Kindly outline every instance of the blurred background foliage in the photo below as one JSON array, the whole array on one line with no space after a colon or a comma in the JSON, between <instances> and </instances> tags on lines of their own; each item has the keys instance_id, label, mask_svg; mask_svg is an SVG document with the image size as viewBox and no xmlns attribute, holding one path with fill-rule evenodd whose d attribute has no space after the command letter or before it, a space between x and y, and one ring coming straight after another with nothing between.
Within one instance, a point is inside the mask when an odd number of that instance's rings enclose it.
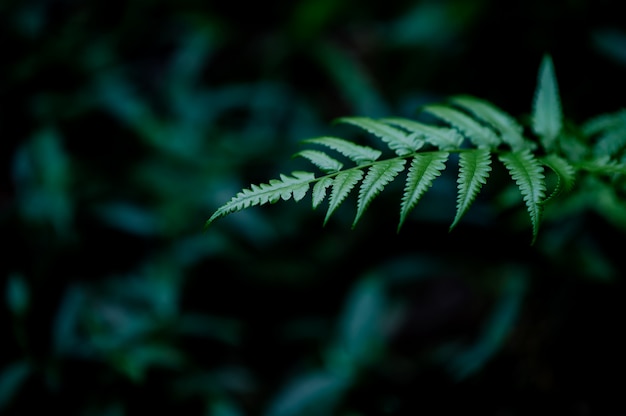
<instances>
[{"instance_id":1,"label":"blurred background foliage","mask_svg":"<svg viewBox=\"0 0 626 416\"><path fill-rule=\"evenodd\" d=\"M488 414L526 414L539 406L560 414L615 414L626 411L621 395L626 346L620 334L625 314L623 245L626 228L622 201L600 183L584 182L588 196L563 202L548 213L538 243L532 248L525 210L499 193L507 181L492 180L456 231L446 233L454 212L455 173L446 174L435 183L400 234L395 235L400 190L379 196L355 230L349 230L353 212L344 207L323 230L321 216L304 203L251 209L226 218L204 233L201 226L211 213L243 187L298 168L300 161L290 159L302 140L318 135L349 136L355 132L332 124L333 118L346 115L415 117L418 106L463 92L488 99L518 117L529 114L539 61L545 52L553 55L566 116L575 123L623 107L626 94L626 28L616 0L518 1L476 0L369 2L322 0L248 3L201 1L4 0L0 2L0 127L3 171L0 194L3 247L0 276L3 291L0 414L29 415L42 408L68 415L119 416L159 412L175 414L230 416L433 414L464 410Z\"/></svg>"}]
</instances>

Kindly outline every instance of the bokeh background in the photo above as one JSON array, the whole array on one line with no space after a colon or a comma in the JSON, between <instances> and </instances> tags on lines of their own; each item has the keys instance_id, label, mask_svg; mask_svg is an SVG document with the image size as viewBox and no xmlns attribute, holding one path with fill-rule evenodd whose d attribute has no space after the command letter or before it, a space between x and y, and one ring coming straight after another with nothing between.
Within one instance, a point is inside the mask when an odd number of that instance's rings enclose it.
<instances>
[{"instance_id":1,"label":"bokeh background","mask_svg":"<svg viewBox=\"0 0 626 416\"><path fill-rule=\"evenodd\" d=\"M3 244L0 265L1 310L0 411L2 415L40 414L40 409L66 415L119 416L151 413L228 416L440 414L463 411L486 415L536 414L537 409L571 415L623 414L624 329L624 241L626 225L624 202L603 189L546 213L546 221L533 247L524 205L502 193L510 183L504 172L497 171L457 230L447 233L455 210L455 169L439 177L399 234L395 233L402 190L392 186L373 203L355 230L350 230L355 204L352 198L322 228L323 212L312 211L307 200L254 208L226 217L204 232L204 220L242 188L305 166L289 157L302 148L299 141L324 134L367 141L371 139L331 122L344 115L417 117L418 106L460 93L479 96L522 118L529 115L539 62L546 52L553 57L566 117L574 124L624 106L626 94L626 24L618 1L594 0L522 1L464 0L372 2L321 0L276 2L41 0L1 0L0 5L0 127L1 145L0 220Z\"/></svg>"}]
</instances>

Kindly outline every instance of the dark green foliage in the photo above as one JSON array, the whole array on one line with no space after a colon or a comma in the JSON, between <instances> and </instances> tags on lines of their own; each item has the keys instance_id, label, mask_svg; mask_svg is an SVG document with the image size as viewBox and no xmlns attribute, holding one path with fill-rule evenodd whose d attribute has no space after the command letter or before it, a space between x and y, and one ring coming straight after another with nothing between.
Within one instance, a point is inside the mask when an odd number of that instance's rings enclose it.
<instances>
[{"instance_id":1,"label":"dark green foliage","mask_svg":"<svg viewBox=\"0 0 626 416\"><path fill-rule=\"evenodd\" d=\"M317 0L274 2L45 0L0 0L0 144L4 173L0 178L2 353L0 357L0 415L7 416L47 413L92 416L130 416L150 414L242 416L474 414L626 414L618 382L626 371L625 344L619 332L625 314L622 241L626 235L624 160L624 28L618 4L584 1L556 2L446 1L372 2ZM201 232L206 216L243 188L262 181L233 209L240 210ZM546 196L535 186L540 167ZM532 247L533 217L541 228ZM249 209L288 198L300 201Z\"/></svg>"}]
</instances>

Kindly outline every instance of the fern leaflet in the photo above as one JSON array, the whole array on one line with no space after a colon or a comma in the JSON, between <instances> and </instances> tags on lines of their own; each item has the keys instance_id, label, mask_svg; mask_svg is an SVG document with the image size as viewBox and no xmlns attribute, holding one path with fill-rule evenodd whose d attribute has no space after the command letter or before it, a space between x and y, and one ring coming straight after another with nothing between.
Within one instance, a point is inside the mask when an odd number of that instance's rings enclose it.
<instances>
[{"instance_id":1,"label":"fern leaflet","mask_svg":"<svg viewBox=\"0 0 626 416\"><path fill-rule=\"evenodd\" d=\"M406 161L405 159L391 159L371 166L365 178L362 183L359 194L358 204L356 216L351 227L354 228L361 217L373 199L383 190L385 186L393 180L404 168Z\"/></svg>"},{"instance_id":2,"label":"fern leaflet","mask_svg":"<svg viewBox=\"0 0 626 416\"><path fill-rule=\"evenodd\" d=\"M506 166L512 178L516 183L522 195L528 211L532 225L533 233L531 245L537 238L542 210L542 203L546 189L543 171L543 167L532 153L527 149L523 151L502 153L499 157L500 161Z\"/></svg>"},{"instance_id":3,"label":"fern leaflet","mask_svg":"<svg viewBox=\"0 0 626 416\"><path fill-rule=\"evenodd\" d=\"M422 109L431 114L448 123L452 126L456 128L467 137L476 147L483 148L495 148L500 144L501 140L492 129L482 124L474 119L463 113L450 107L441 105L428 105Z\"/></svg>"},{"instance_id":4,"label":"fern leaflet","mask_svg":"<svg viewBox=\"0 0 626 416\"><path fill-rule=\"evenodd\" d=\"M338 119L338 122L348 123L362 128L378 137L388 145L390 149L400 156L406 156L419 149L423 146L423 142L414 135L407 134L400 130L379 121L364 117L345 117Z\"/></svg>"},{"instance_id":5,"label":"fern leaflet","mask_svg":"<svg viewBox=\"0 0 626 416\"><path fill-rule=\"evenodd\" d=\"M532 113L532 124L533 130L541 139L543 145L546 150L551 150L556 139L562 129L563 119L557 83L551 58L547 54L543 59L539 70L537 87L534 98Z\"/></svg>"},{"instance_id":6,"label":"fern leaflet","mask_svg":"<svg viewBox=\"0 0 626 416\"><path fill-rule=\"evenodd\" d=\"M423 136L426 141L442 150L451 150L459 148L463 141L463 137L453 129L436 127L410 120L401 118L387 118L382 120L387 123L396 125L406 129L415 135Z\"/></svg>"},{"instance_id":7,"label":"fern leaflet","mask_svg":"<svg viewBox=\"0 0 626 416\"><path fill-rule=\"evenodd\" d=\"M626 109L620 109L618 112L600 115L592 118L582 125L582 131L586 136L590 136L598 134L604 131L612 130L626 124Z\"/></svg>"},{"instance_id":8,"label":"fern leaflet","mask_svg":"<svg viewBox=\"0 0 626 416\"><path fill-rule=\"evenodd\" d=\"M599 156L607 155L610 156L615 156L620 153L622 149L626 148L626 125L617 131L617 129L606 133L599 139L594 148L594 153Z\"/></svg>"},{"instance_id":9,"label":"fern leaflet","mask_svg":"<svg viewBox=\"0 0 626 416\"><path fill-rule=\"evenodd\" d=\"M489 124L500 133L502 140L506 143L515 151L530 147L530 143L524 139L522 134L523 130L522 126L518 124L514 118L487 101L479 99L475 97L464 95L451 98L452 103L472 113L476 116Z\"/></svg>"},{"instance_id":10,"label":"fern leaflet","mask_svg":"<svg viewBox=\"0 0 626 416\"><path fill-rule=\"evenodd\" d=\"M431 185L435 178L440 175L445 168L445 163L449 156L449 152L432 152L428 153L421 153L414 156L407 177L401 205L400 221L397 230L399 232L408 215Z\"/></svg>"},{"instance_id":11,"label":"fern leaflet","mask_svg":"<svg viewBox=\"0 0 626 416\"><path fill-rule=\"evenodd\" d=\"M572 166L564 159L554 154L549 154L540 160L543 164L551 169L557 176L557 183L554 190L544 201L544 203L560 194L563 191L570 191L574 185L576 172L573 166Z\"/></svg>"},{"instance_id":12,"label":"fern leaflet","mask_svg":"<svg viewBox=\"0 0 626 416\"><path fill-rule=\"evenodd\" d=\"M332 185L333 181L333 178L329 176L324 176L318 180L315 184L313 188L312 195L312 203L313 209L316 209L319 205L324 199L326 195L326 191L328 187Z\"/></svg>"},{"instance_id":13,"label":"fern leaflet","mask_svg":"<svg viewBox=\"0 0 626 416\"><path fill-rule=\"evenodd\" d=\"M626 175L626 163L619 163L615 160L613 160L608 156L604 156L591 160L576 164L576 168L590 172L609 175L614 174L621 174Z\"/></svg>"},{"instance_id":14,"label":"fern leaflet","mask_svg":"<svg viewBox=\"0 0 626 416\"><path fill-rule=\"evenodd\" d=\"M297 153L293 157L303 157L307 159L321 170L327 173L331 173L340 171L343 167L343 164L325 153L320 151L312 150L304 150Z\"/></svg>"},{"instance_id":15,"label":"fern leaflet","mask_svg":"<svg viewBox=\"0 0 626 416\"><path fill-rule=\"evenodd\" d=\"M236 212L252 206L270 203L274 203L281 199L288 200L293 196L294 201L300 201L306 194L309 188L311 181L315 179L314 174L309 172L295 171L292 177L282 174L280 175L280 179L274 179L270 180L269 184L253 185L248 189L244 189L214 213L205 224L207 228L213 221L230 213Z\"/></svg>"},{"instance_id":16,"label":"fern leaflet","mask_svg":"<svg viewBox=\"0 0 626 416\"><path fill-rule=\"evenodd\" d=\"M306 140L303 142L322 145L332 149L340 153L356 163L360 165L370 163L376 160L381 156L382 152L367 146L358 145L343 139L335 137L330 137L326 136Z\"/></svg>"},{"instance_id":17,"label":"fern leaflet","mask_svg":"<svg viewBox=\"0 0 626 416\"><path fill-rule=\"evenodd\" d=\"M332 185L332 189L330 197L328 210L324 221L324 225L326 224L330 217L344 200L357 183L363 176L363 171L359 169L351 169L353 170L348 170L338 173L334 179Z\"/></svg>"},{"instance_id":18,"label":"fern leaflet","mask_svg":"<svg viewBox=\"0 0 626 416\"><path fill-rule=\"evenodd\" d=\"M457 207L456 215L450 227L450 231L455 227L474 201L481 188L485 183L491 169L491 155L489 151L484 149L477 149L479 150L464 152L459 155L459 171L458 184Z\"/></svg>"}]
</instances>

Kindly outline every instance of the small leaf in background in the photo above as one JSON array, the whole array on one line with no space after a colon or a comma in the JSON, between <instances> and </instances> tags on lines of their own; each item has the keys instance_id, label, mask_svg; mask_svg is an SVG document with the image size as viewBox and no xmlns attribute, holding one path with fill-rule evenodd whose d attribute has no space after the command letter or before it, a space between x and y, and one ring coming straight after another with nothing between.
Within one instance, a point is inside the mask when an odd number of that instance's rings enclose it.
<instances>
[{"instance_id":1,"label":"small leaf in background","mask_svg":"<svg viewBox=\"0 0 626 416\"><path fill-rule=\"evenodd\" d=\"M467 27L480 13L486 3L480 2L469 2L456 0L443 2L431 1L408 3L410 7L393 20L387 24L385 36L389 43L396 46L411 47L417 46L434 50L439 54L443 50L453 50L448 46L465 32ZM428 64L424 61L421 65Z\"/></svg>"},{"instance_id":2,"label":"small leaf in background","mask_svg":"<svg viewBox=\"0 0 626 416\"><path fill-rule=\"evenodd\" d=\"M7 281L6 294L6 302L9 309L15 316L20 317L26 314L30 304L30 297L28 285L22 275L15 273L10 275Z\"/></svg>"},{"instance_id":3,"label":"small leaf in background","mask_svg":"<svg viewBox=\"0 0 626 416\"><path fill-rule=\"evenodd\" d=\"M382 323L383 314L385 310L386 299L383 282L380 276L372 274L357 282L349 294L338 322L338 333L334 348L330 353L332 358L338 358L339 360L333 359L331 363L334 371L342 371L352 375L360 366L368 363L379 353L384 342L383 338Z\"/></svg>"},{"instance_id":4,"label":"small leaf in background","mask_svg":"<svg viewBox=\"0 0 626 416\"><path fill-rule=\"evenodd\" d=\"M605 28L594 31L591 37L595 48L619 64L626 66L626 33L621 29L614 27L612 28Z\"/></svg>"},{"instance_id":5,"label":"small leaf in background","mask_svg":"<svg viewBox=\"0 0 626 416\"><path fill-rule=\"evenodd\" d=\"M112 202L100 205L96 208L96 212L104 223L129 233L141 236L155 236L159 234L160 228L159 219L153 211L144 208L130 202L120 201Z\"/></svg>"},{"instance_id":6,"label":"small leaf in background","mask_svg":"<svg viewBox=\"0 0 626 416\"><path fill-rule=\"evenodd\" d=\"M485 323L476 343L468 348L462 349L449 358L448 367L453 376L458 380L462 380L478 372L502 347L510 334L521 311L524 297L528 289L528 277L525 271L519 269L515 266L510 266L502 271L503 279L501 288L492 311Z\"/></svg>"},{"instance_id":7,"label":"small leaf in background","mask_svg":"<svg viewBox=\"0 0 626 416\"><path fill-rule=\"evenodd\" d=\"M85 356L90 355L94 350L78 336L81 313L87 300L87 294L85 288L80 285L76 284L68 287L65 292L62 298L54 319L53 326L53 347L54 353L63 356Z\"/></svg>"},{"instance_id":8,"label":"small leaf in background","mask_svg":"<svg viewBox=\"0 0 626 416\"><path fill-rule=\"evenodd\" d=\"M11 364L0 371L0 413L10 405L12 399L16 396L20 388L32 371L30 363L26 361L19 361Z\"/></svg>"},{"instance_id":9,"label":"small leaf in background","mask_svg":"<svg viewBox=\"0 0 626 416\"><path fill-rule=\"evenodd\" d=\"M152 367L167 368L180 368L185 361L181 353L167 344L154 344L144 344L129 348L125 348L118 353L114 353L111 357L113 366L123 373L135 382L144 382L147 371Z\"/></svg>"},{"instance_id":10,"label":"small leaf in background","mask_svg":"<svg viewBox=\"0 0 626 416\"><path fill-rule=\"evenodd\" d=\"M289 28L295 40L302 41L307 41L320 35L326 27L341 14L342 9L346 9L347 3L340 2L332 0L302 0L294 3L294 7L291 18L288 20L289 24Z\"/></svg>"},{"instance_id":11,"label":"small leaf in background","mask_svg":"<svg viewBox=\"0 0 626 416\"><path fill-rule=\"evenodd\" d=\"M211 402L208 406L206 416L244 416L244 414L232 401L225 399L221 399L216 401Z\"/></svg>"},{"instance_id":12,"label":"small leaf in background","mask_svg":"<svg viewBox=\"0 0 626 416\"><path fill-rule=\"evenodd\" d=\"M70 185L71 177L70 160L62 145L62 138L59 131L52 127L47 126L34 133L30 140L18 149L13 159L13 179L15 184L20 215L29 221L40 224L48 223L53 226L59 234L65 234L70 231L74 208L70 193Z\"/></svg>"},{"instance_id":13,"label":"small leaf in background","mask_svg":"<svg viewBox=\"0 0 626 416\"><path fill-rule=\"evenodd\" d=\"M619 276L615 266L601 247L595 242L587 240L580 240L577 247L576 260L574 266L581 274L588 278L603 282L608 282L615 281Z\"/></svg>"},{"instance_id":14,"label":"small leaf in background","mask_svg":"<svg viewBox=\"0 0 626 416\"><path fill-rule=\"evenodd\" d=\"M353 113L368 117L377 117L389 115L391 112L388 105L385 101L364 67L354 59L345 51L331 43L319 43L313 51L315 57L333 80L346 102L352 107Z\"/></svg>"},{"instance_id":15,"label":"small leaf in background","mask_svg":"<svg viewBox=\"0 0 626 416\"><path fill-rule=\"evenodd\" d=\"M200 337L205 337L215 339L227 344L235 346L241 344L242 334L242 326L240 321L223 317L199 315L195 314L186 314L181 316L176 326L177 331L183 335L190 335Z\"/></svg>"},{"instance_id":16,"label":"small leaf in background","mask_svg":"<svg viewBox=\"0 0 626 416\"><path fill-rule=\"evenodd\" d=\"M347 387L349 379L344 376L330 372L312 372L290 381L271 403L264 416L317 416L330 415L335 414L333 410L335 406Z\"/></svg>"},{"instance_id":17,"label":"small leaf in background","mask_svg":"<svg viewBox=\"0 0 626 416\"><path fill-rule=\"evenodd\" d=\"M172 143L168 138L163 124L154 113L149 103L144 100L123 74L111 71L109 72L100 72L99 76L95 81L94 93L100 106L129 127L138 132L138 137L154 147L167 149L167 145Z\"/></svg>"},{"instance_id":18,"label":"small leaf in background","mask_svg":"<svg viewBox=\"0 0 626 416\"><path fill-rule=\"evenodd\" d=\"M112 403L108 403L103 405L102 403L95 403L84 410L83 416L125 416L126 412L124 407L122 403L117 401L113 401Z\"/></svg>"},{"instance_id":19,"label":"small leaf in background","mask_svg":"<svg viewBox=\"0 0 626 416\"><path fill-rule=\"evenodd\" d=\"M211 26L206 25L200 30L190 30L181 37L180 48L176 52L168 69L169 84L166 86L168 95L171 97L172 104L179 110L178 115L182 118L189 118L190 115L197 115L200 108L191 106L190 103L197 104L196 100L193 100L202 72L205 68L208 61L214 51L215 36Z\"/></svg>"}]
</instances>

